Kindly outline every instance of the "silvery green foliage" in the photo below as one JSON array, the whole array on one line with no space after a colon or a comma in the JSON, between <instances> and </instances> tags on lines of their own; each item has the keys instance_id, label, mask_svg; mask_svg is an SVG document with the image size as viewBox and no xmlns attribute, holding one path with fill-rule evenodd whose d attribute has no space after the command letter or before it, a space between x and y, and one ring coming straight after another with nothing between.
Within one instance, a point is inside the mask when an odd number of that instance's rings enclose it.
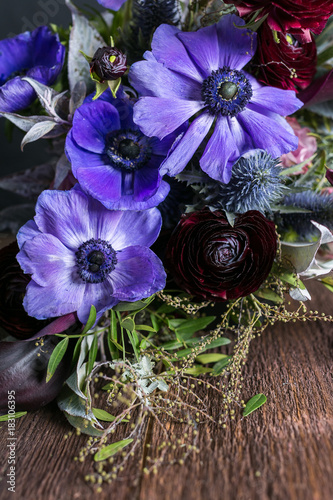
<instances>
[{"instance_id":1,"label":"silvery green foliage","mask_svg":"<svg viewBox=\"0 0 333 500\"><path fill-rule=\"evenodd\" d=\"M158 389L162 391L167 392L169 388L167 384L163 380L159 379L154 373L153 370L155 363L147 356L145 355L141 357L140 361L132 364L127 359L126 362L130 364L130 369L125 370L122 376L123 379L129 381L133 380L138 384L139 388L139 395L142 397L149 395L154 391ZM111 365L112 368L116 368L117 364L121 364L124 362L115 360Z\"/></svg>"},{"instance_id":2,"label":"silvery green foliage","mask_svg":"<svg viewBox=\"0 0 333 500\"><path fill-rule=\"evenodd\" d=\"M81 53L82 52L92 57L98 48L104 46L105 42L97 30L93 26L78 10L69 0L65 1L72 14L72 22L73 26L70 33L68 60L68 79L71 92L72 92L78 82L83 81L86 85L89 92L93 91L95 87L94 83L90 77L90 69L89 65Z\"/></svg>"}]
</instances>

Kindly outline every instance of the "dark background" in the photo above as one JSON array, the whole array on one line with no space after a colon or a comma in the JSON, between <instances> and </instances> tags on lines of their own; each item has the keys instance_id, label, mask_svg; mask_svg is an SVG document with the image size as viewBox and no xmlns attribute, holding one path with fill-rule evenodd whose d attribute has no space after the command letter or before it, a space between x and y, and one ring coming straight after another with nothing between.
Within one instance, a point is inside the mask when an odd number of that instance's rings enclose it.
<instances>
[{"instance_id":1,"label":"dark background","mask_svg":"<svg viewBox=\"0 0 333 500\"><path fill-rule=\"evenodd\" d=\"M71 21L71 17L70 12L65 4L65 0L2 0L2 6L0 18L0 39L2 39L14 36L24 31L31 31L40 25L55 24L67 27ZM0 177L44 163L48 160L48 155L45 149L45 143L42 139L34 143L27 144L23 152L20 149L20 143L24 133L15 128L11 142L9 142L5 135L5 119L0 118ZM21 197L10 194L0 189L0 210L10 204L24 202ZM82 7L90 6L102 11L102 9L96 0L75 0L75 4Z\"/></svg>"}]
</instances>

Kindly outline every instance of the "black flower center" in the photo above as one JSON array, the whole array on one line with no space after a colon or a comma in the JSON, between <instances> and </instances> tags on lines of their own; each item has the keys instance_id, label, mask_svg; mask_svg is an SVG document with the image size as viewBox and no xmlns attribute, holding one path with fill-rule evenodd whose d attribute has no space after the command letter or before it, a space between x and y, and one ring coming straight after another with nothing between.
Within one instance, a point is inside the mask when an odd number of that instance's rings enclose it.
<instances>
[{"instance_id":1,"label":"black flower center","mask_svg":"<svg viewBox=\"0 0 333 500\"><path fill-rule=\"evenodd\" d=\"M148 162L151 157L150 139L145 136L138 131L127 130L123 131L118 130L109 134L107 138L105 152L109 159L110 163L114 168L118 168L122 170L129 171L137 170L144 166Z\"/></svg>"},{"instance_id":2,"label":"black flower center","mask_svg":"<svg viewBox=\"0 0 333 500\"><path fill-rule=\"evenodd\" d=\"M202 84L202 97L210 113L214 115L222 114L224 116L236 116L239 112L243 111L250 100L252 96L252 88L250 83L243 72L226 66L224 67L212 72L211 76L207 77Z\"/></svg>"},{"instance_id":3,"label":"black flower center","mask_svg":"<svg viewBox=\"0 0 333 500\"><path fill-rule=\"evenodd\" d=\"M119 144L118 151L120 155L131 160L133 160L139 157L140 153L141 150L139 145L131 139L123 139Z\"/></svg>"},{"instance_id":4,"label":"black flower center","mask_svg":"<svg viewBox=\"0 0 333 500\"><path fill-rule=\"evenodd\" d=\"M100 283L104 281L110 273L110 272L114 270L117 262L116 252L110 244L104 240L98 239L91 239L82 244L76 253L76 260L80 277L84 282L91 283Z\"/></svg>"}]
</instances>

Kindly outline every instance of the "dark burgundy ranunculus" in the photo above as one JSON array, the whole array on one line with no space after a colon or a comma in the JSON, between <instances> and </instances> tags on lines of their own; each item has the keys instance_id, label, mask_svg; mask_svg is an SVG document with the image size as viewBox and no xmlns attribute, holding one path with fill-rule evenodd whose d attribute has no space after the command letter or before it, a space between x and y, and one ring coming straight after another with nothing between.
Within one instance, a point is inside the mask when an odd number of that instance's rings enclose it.
<instances>
[{"instance_id":1,"label":"dark burgundy ranunculus","mask_svg":"<svg viewBox=\"0 0 333 500\"><path fill-rule=\"evenodd\" d=\"M28 282L31 278L23 273L16 259L19 249L16 241L0 250L0 325L7 331L18 338L28 338L45 326L46 322L38 320L28 315L24 309L22 303Z\"/></svg>"},{"instance_id":2,"label":"dark burgundy ranunculus","mask_svg":"<svg viewBox=\"0 0 333 500\"><path fill-rule=\"evenodd\" d=\"M121 52L121 51L114 47L104 47L97 49L90 63L90 73L93 79L98 81L103 84L105 81L116 80L120 77L126 72L127 66L126 55Z\"/></svg>"},{"instance_id":3,"label":"dark burgundy ranunculus","mask_svg":"<svg viewBox=\"0 0 333 500\"><path fill-rule=\"evenodd\" d=\"M223 0L228 4L234 4L242 17L263 8L259 17L268 14L267 21L271 29L281 32L287 32L293 34L298 35L303 42L311 42L310 29L314 34L319 34L324 28L328 19L333 12L333 4L332 0Z\"/></svg>"},{"instance_id":4,"label":"dark burgundy ranunculus","mask_svg":"<svg viewBox=\"0 0 333 500\"><path fill-rule=\"evenodd\" d=\"M274 223L270 222L259 211L249 211L236 217L234 226L230 225L224 213L220 211L212 212L208 208L183 216L171 237L168 244L166 260L167 266L179 286L184 290L197 297L214 301L223 301L244 296L256 291L269 274L277 251L277 240Z\"/></svg>"},{"instance_id":5,"label":"dark burgundy ranunculus","mask_svg":"<svg viewBox=\"0 0 333 500\"><path fill-rule=\"evenodd\" d=\"M258 79L266 84L286 90L291 90L304 89L309 86L316 72L317 56L316 45L313 38L310 43L302 43L297 41L291 34L277 33L275 38L272 31L268 25L264 23L259 31L258 46L254 64L258 66Z\"/></svg>"},{"instance_id":6,"label":"dark burgundy ranunculus","mask_svg":"<svg viewBox=\"0 0 333 500\"><path fill-rule=\"evenodd\" d=\"M23 273L16 259L19 249L16 241L9 245L0 249L0 326L13 336L21 340L56 334L64 331L75 324L80 325L75 314L69 314L51 321L42 321L32 317L27 314L23 306L23 298L26 291L26 287L30 280L30 276Z\"/></svg>"}]
</instances>

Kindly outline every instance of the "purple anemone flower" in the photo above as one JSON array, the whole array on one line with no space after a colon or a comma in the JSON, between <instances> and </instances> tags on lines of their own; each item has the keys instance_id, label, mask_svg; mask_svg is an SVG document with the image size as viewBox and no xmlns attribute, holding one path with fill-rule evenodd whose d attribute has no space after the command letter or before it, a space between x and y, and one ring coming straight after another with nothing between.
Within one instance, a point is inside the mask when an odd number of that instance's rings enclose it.
<instances>
[{"instance_id":1,"label":"purple anemone flower","mask_svg":"<svg viewBox=\"0 0 333 500\"><path fill-rule=\"evenodd\" d=\"M119 10L121 6L125 3L126 0L97 0L99 4L108 9L110 9L115 11Z\"/></svg>"},{"instance_id":2,"label":"purple anemone flower","mask_svg":"<svg viewBox=\"0 0 333 500\"><path fill-rule=\"evenodd\" d=\"M65 55L65 47L60 43L58 35L54 35L47 26L43 26L36 29L32 32L26 32L12 38L5 39L0 41L0 112L14 112L25 108L31 104L37 96L29 82L23 81L21 77L27 76L47 85L54 83L62 68Z\"/></svg>"},{"instance_id":3,"label":"purple anemone flower","mask_svg":"<svg viewBox=\"0 0 333 500\"><path fill-rule=\"evenodd\" d=\"M144 136L140 130L133 122L133 106L130 100L124 94L123 99L113 99L110 91L105 91L101 97L94 101L90 98L74 113L73 126L66 140L66 153L72 165L72 171L84 191L90 194L102 203L106 208L120 210L143 210L156 206L166 198L170 188L169 184L161 179L159 168L180 131L168 135L162 142L155 137L151 138Z\"/></svg>"},{"instance_id":4,"label":"purple anemone flower","mask_svg":"<svg viewBox=\"0 0 333 500\"><path fill-rule=\"evenodd\" d=\"M164 24L156 29L152 42L152 52L146 52L144 56L146 60L135 63L130 70L130 81L142 96L134 107L134 121L146 136L156 136L161 140L190 118L196 115L183 137L178 142L162 165L161 172L175 175L181 172L209 133L209 138L200 160L201 167L210 177L228 184L230 179L232 166L245 152L254 149L264 149L274 158L297 148L298 140L283 117L296 111L303 105L295 96L296 92L263 86L242 68L250 61L256 50L256 34L247 29L241 29L233 25L243 26L245 21L234 15L226 15L216 24L200 29L196 32L181 32L176 27Z\"/></svg>"},{"instance_id":5,"label":"purple anemone flower","mask_svg":"<svg viewBox=\"0 0 333 500\"><path fill-rule=\"evenodd\" d=\"M81 323L86 323L92 305L96 306L97 318L120 301L133 302L150 296L165 286L165 274L161 261L148 247L157 239L161 225L161 216L159 210L155 208L141 212L127 211L111 211L76 187L69 191L44 191L37 200L35 218L27 223L19 230L17 238L20 250L16 258L24 272L31 275L31 280L27 286L23 304L29 315L41 319L65 315L75 311Z\"/></svg>"}]
</instances>

